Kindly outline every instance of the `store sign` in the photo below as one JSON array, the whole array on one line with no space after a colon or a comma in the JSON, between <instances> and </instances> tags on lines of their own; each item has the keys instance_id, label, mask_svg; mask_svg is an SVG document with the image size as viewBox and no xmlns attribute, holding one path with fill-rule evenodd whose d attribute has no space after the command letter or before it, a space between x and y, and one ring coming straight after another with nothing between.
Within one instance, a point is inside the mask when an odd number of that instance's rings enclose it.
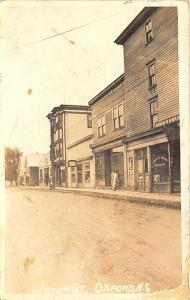
<instances>
[{"instance_id":1,"label":"store sign","mask_svg":"<svg viewBox=\"0 0 190 300\"><path fill-rule=\"evenodd\" d=\"M168 159L166 157L162 156L157 156L153 161L153 167L166 167L168 162Z\"/></svg>"},{"instance_id":2,"label":"store sign","mask_svg":"<svg viewBox=\"0 0 190 300\"><path fill-rule=\"evenodd\" d=\"M69 160L68 163L68 167L76 167L77 165L77 161L75 160Z\"/></svg>"}]
</instances>

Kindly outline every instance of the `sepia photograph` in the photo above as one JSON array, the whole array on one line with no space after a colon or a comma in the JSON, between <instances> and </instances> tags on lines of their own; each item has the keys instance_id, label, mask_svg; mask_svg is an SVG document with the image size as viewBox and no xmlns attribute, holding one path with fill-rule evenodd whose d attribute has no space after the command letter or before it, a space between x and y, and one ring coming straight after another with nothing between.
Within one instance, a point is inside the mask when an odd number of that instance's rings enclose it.
<instances>
[{"instance_id":1,"label":"sepia photograph","mask_svg":"<svg viewBox=\"0 0 190 300\"><path fill-rule=\"evenodd\" d=\"M188 268L190 218L189 177L189 132L188 75L183 79L188 62L184 44L188 30L188 2L182 1L50 1L15 1L0 1L0 32L1 42L0 51L2 58L0 74L1 93L0 114L2 127L3 152L1 195L3 200L1 205L3 233L1 240L1 265L0 280L2 299L11 299L15 295L30 295L31 299L41 299L48 295L52 299L66 299L81 295L81 299L115 299L190 299L190 260ZM180 27L184 23L184 32ZM113 298L119 295L123 298Z\"/></svg>"}]
</instances>

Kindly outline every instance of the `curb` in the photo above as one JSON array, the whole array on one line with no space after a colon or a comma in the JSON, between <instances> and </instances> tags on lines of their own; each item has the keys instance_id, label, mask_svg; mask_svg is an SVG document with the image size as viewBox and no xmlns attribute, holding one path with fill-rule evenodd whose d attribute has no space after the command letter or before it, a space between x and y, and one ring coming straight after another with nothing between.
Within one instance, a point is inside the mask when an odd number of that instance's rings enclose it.
<instances>
[{"instance_id":1,"label":"curb","mask_svg":"<svg viewBox=\"0 0 190 300\"><path fill-rule=\"evenodd\" d=\"M168 208L179 209L181 208L181 202L179 201L172 201L165 199L154 200L142 197L130 196L119 195L115 194L115 195L99 192L82 191L76 190L72 190L68 189L66 190L57 188L54 190L47 189L43 188L39 188L31 187L30 188L24 187L20 187L21 189L36 190L47 192L53 192L70 193L84 195L93 197L110 199L115 200L123 201L127 201L131 203L136 203L144 205L151 205L155 206Z\"/></svg>"},{"instance_id":2,"label":"curb","mask_svg":"<svg viewBox=\"0 0 190 300\"><path fill-rule=\"evenodd\" d=\"M169 208L180 209L181 207L181 203L178 201L159 200L155 200L149 199L142 197L118 195L116 193L116 195L101 193L97 192L79 191L57 189L55 190L61 192L65 193L69 192L70 193L75 193L88 196L93 196L99 198L103 198L110 199L114 200L127 201L131 203L135 203L147 205L152 205L156 206Z\"/></svg>"}]
</instances>

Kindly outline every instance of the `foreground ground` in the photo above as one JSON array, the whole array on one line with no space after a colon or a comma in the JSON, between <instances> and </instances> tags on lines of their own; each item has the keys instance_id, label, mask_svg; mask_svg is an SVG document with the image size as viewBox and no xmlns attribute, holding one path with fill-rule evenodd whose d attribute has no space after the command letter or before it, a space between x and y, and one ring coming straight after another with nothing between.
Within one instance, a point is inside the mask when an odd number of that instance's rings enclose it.
<instances>
[{"instance_id":1,"label":"foreground ground","mask_svg":"<svg viewBox=\"0 0 190 300\"><path fill-rule=\"evenodd\" d=\"M170 209L129 203L124 201L117 201L101 198L97 198L67 193L52 192L48 191L22 190L14 188L8 188L6 192L7 225L6 258L7 282L7 292L14 293L30 293L43 287L52 288L62 288L76 283L85 286L85 291L93 292L97 283L123 285L128 284L149 283L151 291L175 287L180 283L181 275L180 210Z\"/></svg>"}]
</instances>

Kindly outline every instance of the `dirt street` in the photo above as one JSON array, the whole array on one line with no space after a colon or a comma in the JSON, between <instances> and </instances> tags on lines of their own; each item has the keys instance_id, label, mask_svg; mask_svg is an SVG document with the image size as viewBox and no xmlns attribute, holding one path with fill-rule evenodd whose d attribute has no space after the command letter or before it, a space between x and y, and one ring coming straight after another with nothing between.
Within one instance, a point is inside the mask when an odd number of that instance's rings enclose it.
<instances>
[{"instance_id":1,"label":"dirt street","mask_svg":"<svg viewBox=\"0 0 190 300\"><path fill-rule=\"evenodd\" d=\"M14 293L30 293L43 287L52 288L62 288L76 283L85 286L85 291L93 293L97 283L123 285L128 284L149 283L151 292L159 289L176 287L180 283L181 277L180 220L180 210L162 208L100 198L96 198L68 193L45 191L25 190L13 188L8 188L6 192L7 225L6 252L7 284L7 292Z\"/></svg>"}]
</instances>

